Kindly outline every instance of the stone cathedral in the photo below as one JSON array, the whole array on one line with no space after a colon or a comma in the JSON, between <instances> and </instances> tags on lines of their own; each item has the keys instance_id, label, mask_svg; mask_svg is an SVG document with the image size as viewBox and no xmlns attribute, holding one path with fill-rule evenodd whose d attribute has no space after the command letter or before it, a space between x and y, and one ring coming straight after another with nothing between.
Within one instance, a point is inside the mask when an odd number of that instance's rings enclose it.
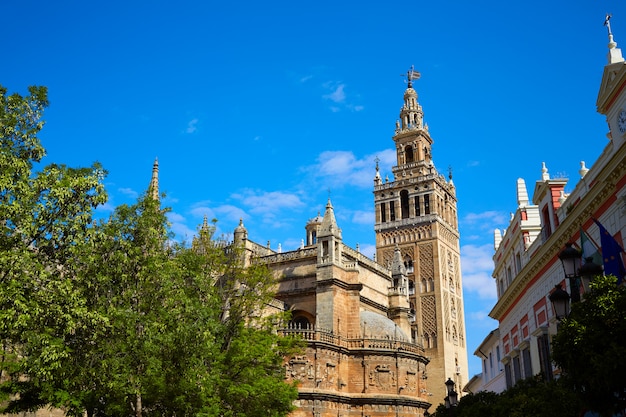
<instances>
[{"instance_id":1,"label":"stone cathedral","mask_svg":"<svg viewBox=\"0 0 626 417\"><path fill-rule=\"evenodd\" d=\"M449 377L455 382L458 393L467 382L468 375L455 188L451 178L447 179L435 170L431 151L432 141L412 84L419 74L412 70L408 74L408 84L393 139L397 150L397 165L392 168L394 181L382 180L377 161L374 182L376 262L343 243L341 227L336 222L332 201L328 200L324 214L310 219L305 226L305 237L300 249L284 252L251 241L242 221L234 231L234 244L245 249L245 262L263 262L269 266L277 282L276 307L292 310L292 320L283 333L298 335L308 342L302 355L285 358L286 379L299 381L299 396L292 417L422 417L433 411L446 395L444 383Z\"/></svg>"}]
</instances>

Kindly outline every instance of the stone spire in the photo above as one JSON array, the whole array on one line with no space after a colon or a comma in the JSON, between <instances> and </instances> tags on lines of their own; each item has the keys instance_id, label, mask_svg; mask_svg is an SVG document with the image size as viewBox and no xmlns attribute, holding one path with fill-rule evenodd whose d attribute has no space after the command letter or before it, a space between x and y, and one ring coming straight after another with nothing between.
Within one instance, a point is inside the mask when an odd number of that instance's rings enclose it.
<instances>
[{"instance_id":1,"label":"stone spire","mask_svg":"<svg viewBox=\"0 0 626 417\"><path fill-rule=\"evenodd\" d=\"M615 42L613 36L610 23L611 15L607 14L605 18L604 24L607 28L609 41L608 45L609 51L607 56L609 65L615 63L624 62L624 58L622 56L621 48L617 48L617 42Z\"/></svg>"},{"instance_id":2,"label":"stone spire","mask_svg":"<svg viewBox=\"0 0 626 417\"><path fill-rule=\"evenodd\" d=\"M375 160L376 164L376 173L374 179L374 181L375 185L380 185L382 182L381 176L379 170L379 159L377 156Z\"/></svg>"},{"instance_id":3,"label":"stone spire","mask_svg":"<svg viewBox=\"0 0 626 417\"><path fill-rule=\"evenodd\" d=\"M158 162L158 158L155 158L154 164L153 165L152 176L148 190L149 195L154 199L158 201L160 199L159 194L158 172L159 172Z\"/></svg>"},{"instance_id":4,"label":"stone spire","mask_svg":"<svg viewBox=\"0 0 626 417\"><path fill-rule=\"evenodd\" d=\"M334 209L331 202L329 197L326 207L322 222L319 229L318 237L333 236L339 239L342 239L341 230L337 225L334 213Z\"/></svg>"},{"instance_id":5,"label":"stone spire","mask_svg":"<svg viewBox=\"0 0 626 417\"><path fill-rule=\"evenodd\" d=\"M391 268L392 274L394 276L399 275L406 276L406 268L403 261L402 257L401 252L397 244L396 244L393 257Z\"/></svg>"},{"instance_id":6,"label":"stone spire","mask_svg":"<svg viewBox=\"0 0 626 417\"><path fill-rule=\"evenodd\" d=\"M542 162L542 166L541 173L542 171L541 179L542 181L546 181L550 179L550 176L547 168L545 162Z\"/></svg>"}]
</instances>

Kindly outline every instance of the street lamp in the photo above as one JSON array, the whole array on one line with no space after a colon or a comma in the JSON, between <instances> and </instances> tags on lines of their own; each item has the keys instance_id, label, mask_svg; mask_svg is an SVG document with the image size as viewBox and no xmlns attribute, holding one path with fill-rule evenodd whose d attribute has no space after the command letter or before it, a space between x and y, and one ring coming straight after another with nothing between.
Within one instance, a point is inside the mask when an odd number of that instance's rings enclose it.
<instances>
[{"instance_id":1,"label":"street lamp","mask_svg":"<svg viewBox=\"0 0 626 417\"><path fill-rule=\"evenodd\" d=\"M570 295L565 291L561 288L561 284L556 284L555 288L548 298L552 304L553 308L554 314L559 321L569 313Z\"/></svg>"},{"instance_id":2,"label":"street lamp","mask_svg":"<svg viewBox=\"0 0 626 417\"><path fill-rule=\"evenodd\" d=\"M583 292L587 293L589 290L590 281L595 277L603 274L603 270L601 266L593 262L593 257L586 257L585 262L580 269L579 274L580 272L583 288Z\"/></svg>"},{"instance_id":3,"label":"street lamp","mask_svg":"<svg viewBox=\"0 0 626 417\"><path fill-rule=\"evenodd\" d=\"M450 379L452 378L448 378L448 379L445 383L448 395L444 398L445 407L448 409L452 408L450 407L455 407L458 403L458 395L456 391L454 389L455 383Z\"/></svg>"},{"instance_id":4,"label":"street lamp","mask_svg":"<svg viewBox=\"0 0 626 417\"><path fill-rule=\"evenodd\" d=\"M573 248L571 243L568 242L558 256L562 263L565 275L570 280L570 287L572 292L571 297L572 302L576 302L580 301L580 289L579 274L581 266L581 259L582 255L580 251Z\"/></svg>"}]
</instances>

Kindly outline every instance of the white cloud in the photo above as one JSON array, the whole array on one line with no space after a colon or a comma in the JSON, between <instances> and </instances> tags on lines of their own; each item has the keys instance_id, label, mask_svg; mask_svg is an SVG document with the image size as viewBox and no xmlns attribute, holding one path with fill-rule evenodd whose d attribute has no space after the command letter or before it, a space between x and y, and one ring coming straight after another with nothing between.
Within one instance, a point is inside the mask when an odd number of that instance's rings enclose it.
<instances>
[{"instance_id":1,"label":"white cloud","mask_svg":"<svg viewBox=\"0 0 626 417\"><path fill-rule=\"evenodd\" d=\"M358 210L353 213L352 219L352 223L356 224L360 224L373 226L375 221L375 219L373 211L368 211Z\"/></svg>"},{"instance_id":2,"label":"white cloud","mask_svg":"<svg viewBox=\"0 0 626 417\"><path fill-rule=\"evenodd\" d=\"M177 213L173 212L169 212L167 215L168 220L170 223L170 227L172 231L176 236L177 240L181 240L189 242L191 241L196 232L195 230L191 229L187 226L185 217Z\"/></svg>"},{"instance_id":3,"label":"white cloud","mask_svg":"<svg viewBox=\"0 0 626 417\"><path fill-rule=\"evenodd\" d=\"M238 207L231 205L220 205L222 206L215 207L214 211L218 220L222 221L226 221L237 222L241 219L245 219L249 217L246 212L242 209Z\"/></svg>"},{"instance_id":4,"label":"white cloud","mask_svg":"<svg viewBox=\"0 0 626 417\"><path fill-rule=\"evenodd\" d=\"M298 195L280 191L269 192L252 190L248 189L240 193L233 194L232 197L242 202L245 206L249 207L250 212L259 214L276 213L285 209L297 209L305 206Z\"/></svg>"},{"instance_id":5,"label":"white cloud","mask_svg":"<svg viewBox=\"0 0 626 417\"><path fill-rule=\"evenodd\" d=\"M109 202L106 202L106 203L99 205L95 209L97 213L111 213L115 210L115 206Z\"/></svg>"},{"instance_id":6,"label":"white cloud","mask_svg":"<svg viewBox=\"0 0 626 417\"><path fill-rule=\"evenodd\" d=\"M345 88L345 84L341 83L337 85L332 87L332 91L330 93L323 96L324 98L332 101L336 103L342 103L346 100L346 95L344 90Z\"/></svg>"},{"instance_id":7,"label":"white cloud","mask_svg":"<svg viewBox=\"0 0 626 417\"><path fill-rule=\"evenodd\" d=\"M495 299L497 295L495 283L491 276L493 268L493 246L489 244L478 245L463 245L461 248L461 259L463 283L464 290L475 293L482 299Z\"/></svg>"},{"instance_id":8,"label":"white cloud","mask_svg":"<svg viewBox=\"0 0 626 417\"><path fill-rule=\"evenodd\" d=\"M467 213L460 221L462 225L482 230L492 231L501 224L508 224L507 216L504 213L496 211L486 211L481 213Z\"/></svg>"},{"instance_id":9,"label":"white cloud","mask_svg":"<svg viewBox=\"0 0 626 417\"><path fill-rule=\"evenodd\" d=\"M212 208L208 207L209 206L203 205L206 203L196 203L191 210L191 214L197 218L203 218L206 216L209 221L213 220L216 216L215 213Z\"/></svg>"},{"instance_id":10,"label":"white cloud","mask_svg":"<svg viewBox=\"0 0 626 417\"><path fill-rule=\"evenodd\" d=\"M376 252L376 246L371 244L360 244L359 247L359 251L364 255L371 259L373 259Z\"/></svg>"},{"instance_id":11,"label":"white cloud","mask_svg":"<svg viewBox=\"0 0 626 417\"><path fill-rule=\"evenodd\" d=\"M322 87L328 92L323 95L323 99L327 100L333 103L329 108L332 112L338 112L344 109L357 112L363 110L364 106L359 104L355 104L352 96L349 98L346 92L346 87L345 83L330 81L323 84Z\"/></svg>"},{"instance_id":12,"label":"white cloud","mask_svg":"<svg viewBox=\"0 0 626 417\"><path fill-rule=\"evenodd\" d=\"M190 134L192 134L196 132L197 130L197 125L199 121L199 119L195 118L189 121L185 130L185 133Z\"/></svg>"},{"instance_id":13,"label":"white cloud","mask_svg":"<svg viewBox=\"0 0 626 417\"><path fill-rule=\"evenodd\" d=\"M301 77L299 81L301 82L299 83L304 83L313 78L313 75L308 75Z\"/></svg>"},{"instance_id":14,"label":"white cloud","mask_svg":"<svg viewBox=\"0 0 626 417\"><path fill-rule=\"evenodd\" d=\"M134 190L130 188L118 188L118 192L119 192L124 195L134 199L138 197L139 194Z\"/></svg>"},{"instance_id":15,"label":"white cloud","mask_svg":"<svg viewBox=\"0 0 626 417\"><path fill-rule=\"evenodd\" d=\"M378 153L365 156L359 160L352 151L327 151L323 152L317 157L317 164L305 168L305 171L311 172L313 176L324 179L324 181L334 188L342 188L346 186L364 188L371 188L373 185L373 181L375 173L375 159L379 157L381 166L388 166L396 164L396 154L394 150L385 150Z\"/></svg>"}]
</instances>

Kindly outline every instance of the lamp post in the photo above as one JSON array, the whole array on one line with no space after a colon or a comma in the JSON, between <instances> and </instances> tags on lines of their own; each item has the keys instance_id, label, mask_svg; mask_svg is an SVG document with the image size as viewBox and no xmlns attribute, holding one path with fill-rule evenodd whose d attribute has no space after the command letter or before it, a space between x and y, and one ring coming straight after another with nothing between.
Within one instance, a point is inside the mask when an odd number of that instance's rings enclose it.
<instances>
[{"instance_id":1,"label":"lamp post","mask_svg":"<svg viewBox=\"0 0 626 417\"><path fill-rule=\"evenodd\" d=\"M548 298L552 304L553 308L554 314L558 321L567 316L568 312L569 312L570 296L566 291L561 288L561 284L556 284L555 288Z\"/></svg>"},{"instance_id":2,"label":"lamp post","mask_svg":"<svg viewBox=\"0 0 626 417\"><path fill-rule=\"evenodd\" d=\"M448 379L445 383L447 392L447 396L444 399L444 405L451 415L454 408L458 403L458 393L454 390L455 384L450 377Z\"/></svg>"},{"instance_id":3,"label":"lamp post","mask_svg":"<svg viewBox=\"0 0 626 417\"><path fill-rule=\"evenodd\" d=\"M589 290L590 281L595 277L603 274L603 267L593 262L593 257L586 257L585 262L580 269L579 273L580 273L584 293L587 293Z\"/></svg>"},{"instance_id":4,"label":"lamp post","mask_svg":"<svg viewBox=\"0 0 626 417\"><path fill-rule=\"evenodd\" d=\"M579 275L581 267L581 259L582 255L581 252L573 248L571 243L568 242L558 256L562 263L565 275L569 280L572 293L571 296L571 301L576 302L580 301L580 286Z\"/></svg>"}]
</instances>

